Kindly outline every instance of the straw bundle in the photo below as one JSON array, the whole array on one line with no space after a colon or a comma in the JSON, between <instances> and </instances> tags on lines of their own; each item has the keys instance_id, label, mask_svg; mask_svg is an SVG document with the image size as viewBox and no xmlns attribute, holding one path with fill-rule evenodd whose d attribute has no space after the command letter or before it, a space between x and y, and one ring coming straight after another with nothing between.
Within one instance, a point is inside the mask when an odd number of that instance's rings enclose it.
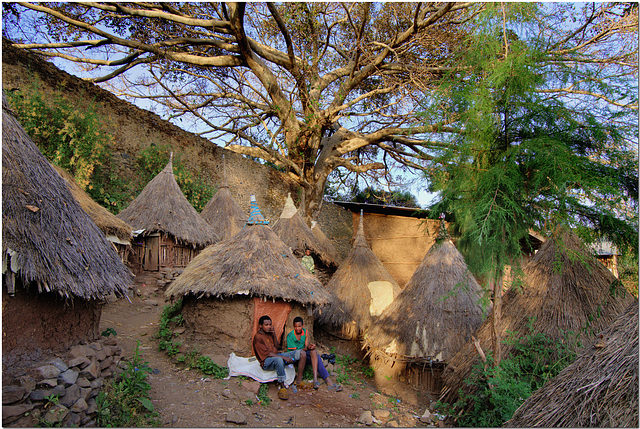
<instances>
[{"instance_id":1,"label":"straw bundle","mask_svg":"<svg viewBox=\"0 0 640 429\"><path fill-rule=\"evenodd\" d=\"M316 320L323 324L341 328L355 323L358 332L354 333L356 337L365 331L372 323L371 307L372 297L369 285L375 282L384 282L393 290L393 300L397 297L401 290L395 280L387 271L381 262L369 247L364 237L362 216L361 214L359 228L352 249L325 287L332 293L332 300L329 306L322 309L320 313L316 315Z\"/></svg>"},{"instance_id":2,"label":"straw bundle","mask_svg":"<svg viewBox=\"0 0 640 429\"><path fill-rule=\"evenodd\" d=\"M307 304L324 305L329 301L329 295L314 276L308 272L292 254L287 247L267 225L256 224L246 227L230 239L208 247L189 263L182 273L171 285L164 294L170 298L191 295L198 297L229 297L241 295L275 298Z\"/></svg>"},{"instance_id":3,"label":"straw bundle","mask_svg":"<svg viewBox=\"0 0 640 429\"><path fill-rule=\"evenodd\" d=\"M75 199L80 205L83 210L87 213L102 232L107 236L115 236L120 240L126 242L130 242L132 229L129 225L111 213L105 208L94 201L85 191L80 188L71 174L62 168L54 165L55 169L64 180L71 193Z\"/></svg>"},{"instance_id":4,"label":"straw bundle","mask_svg":"<svg viewBox=\"0 0 640 429\"><path fill-rule=\"evenodd\" d=\"M8 289L13 288L13 275L19 276L25 284L33 282L40 292L54 291L66 298L101 299L112 293L123 295L133 280L132 274L122 263L113 247L72 196L64 181L39 151L12 113L3 94L3 154L2 158L3 234L2 246L3 254L3 270Z\"/></svg>"},{"instance_id":5,"label":"straw bundle","mask_svg":"<svg viewBox=\"0 0 640 429\"><path fill-rule=\"evenodd\" d=\"M313 254L317 255L321 262L328 267L333 267L337 266L337 253L328 240L325 243L317 238L298 213L289 194L286 200L285 206L280 217L273 227L273 230L288 247L296 254L304 255L306 249L310 249Z\"/></svg>"},{"instance_id":6,"label":"straw bundle","mask_svg":"<svg viewBox=\"0 0 640 429\"><path fill-rule=\"evenodd\" d=\"M552 338L562 339L565 332L593 334L599 332L609 325L626 307L633 298L622 286L618 287L619 282L597 259L593 257L575 235L564 229L559 229L541 248L524 269L525 283L521 291L512 288L504 294L499 330L502 339L509 331L524 335L529 333L528 325L531 319L533 332L541 332ZM444 387L440 398L451 403L457 398L459 388L470 389L462 381L470 375L473 366L478 360L478 353L474 343L468 342L450 361L443 374ZM474 335L484 351L491 350L491 314ZM502 343L501 348L503 358L508 357L512 347Z\"/></svg>"},{"instance_id":7,"label":"straw bundle","mask_svg":"<svg viewBox=\"0 0 640 429\"><path fill-rule=\"evenodd\" d=\"M422 262L398 297L372 325L365 335L365 346L372 352L381 352L391 357L408 358L430 358L434 361L447 361L464 345L482 322L482 310L479 303L483 291L468 269L463 257L448 238L437 242L429 249Z\"/></svg>"},{"instance_id":8,"label":"straw bundle","mask_svg":"<svg viewBox=\"0 0 640 429\"><path fill-rule=\"evenodd\" d=\"M173 174L172 158L161 172L147 184L138 197L131 202L129 206L120 212L117 217L129 224L136 230L145 229L143 236L157 232L161 232L172 235L177 243L206 246L219 241L219 237L213 229L198 213L188 201L180 189Z\"/></svg>"},{"instance_id":9,"label":"straw bundle","mask_svg":"<svg viewBox=\"0 0 640 429\"><path fill-rule=\"evenodd\" d=\"M638 409L639 399L638 352L638 302L634 301L627 309L607 330L603 332L592 346L587 348L575 361L537 391L524 402L504 426L510 427L624 427L635 428L639 427L639 414Z\"/></svg>"}]
</instances>

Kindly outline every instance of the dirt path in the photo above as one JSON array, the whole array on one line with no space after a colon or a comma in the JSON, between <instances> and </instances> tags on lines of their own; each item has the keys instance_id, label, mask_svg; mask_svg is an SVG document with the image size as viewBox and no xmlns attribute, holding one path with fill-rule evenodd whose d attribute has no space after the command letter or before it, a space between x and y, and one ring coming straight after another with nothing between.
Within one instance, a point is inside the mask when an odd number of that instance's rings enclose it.
<instances>
[{"instance_id":1,"label":"dirt path","mask_svg":"<svg viewBox=\"0 0 640 429\"><path fill-rule=\"evenodd\" d=\"M125 356L132 356L139 340L141 357L154 371L148 378L152 387L150 396L164 427L206 427L239 426L226 420L234 415L241 420L245 418L247 427L344 427L365 426L356 422L363 412L369 410L378 415L376 426L393 427L397 425L403 427L426 426L417 418L423 413L416 407L411 407L381 394L367 381L344 386L343 392L328 392L325 384L317 391L300 389L297 394L290 393L289 401L277 400L276 387L271 383L269 387L270 404L265 406L258 403L256 396L259 383L234 377L228 380L209 379L198 370L191 370L172 363L164 352L160 352L154 338L164 303L163 296L156 294L145 297L134 296L129 303L125 298L104 306L100 325L101 331L108 328L116 329L119 344L123 347Z\"/></svg>"}]
</instances>

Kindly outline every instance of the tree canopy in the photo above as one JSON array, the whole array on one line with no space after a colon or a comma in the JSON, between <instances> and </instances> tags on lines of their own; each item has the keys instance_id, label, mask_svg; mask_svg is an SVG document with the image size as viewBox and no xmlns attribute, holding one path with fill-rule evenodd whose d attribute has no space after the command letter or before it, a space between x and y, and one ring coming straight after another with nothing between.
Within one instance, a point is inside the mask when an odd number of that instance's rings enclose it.
<instances>
[{"instance_id":1,"label":"tree canopy","mask_svg":"<svg viewBox=\"0 0 640 429\"><path fill-rule=\"evenodd\" d=\"M144 98L176 120L197 123L196 131L216 144L275 165L302 187L304 211L309 217L316 217L328 178L336 170L354 175L387 175L394 167L433 168L432 160L450 149L457 152L456 137L467 131L459 125L465 116L432 92L446 83L460 79L481 84L485 76L477 73L473 63L460 61L472 49L475 56L498 55L469 40L490 22L481 20L484 12L497 6L481 3L121 3L3 3L3 32L21 48L84 66L83 77L106 85L119 95L133 99ZM637 109L637 96L623 81L637 72L637 8L634 4L612 3L577 5L556 3L546 6L528 5L520 12L510 3L505 14L496 13L511 25L521 16L537 33L539 55L532 59L549 77L535 90L549 98L564 97L575 112L587 109L595 102L605 110L614 106L622 110ZM500 24L490 41L512 41L526 36ZM435 109L447 114L421 114Z\"/></svg>"}]
</instances>

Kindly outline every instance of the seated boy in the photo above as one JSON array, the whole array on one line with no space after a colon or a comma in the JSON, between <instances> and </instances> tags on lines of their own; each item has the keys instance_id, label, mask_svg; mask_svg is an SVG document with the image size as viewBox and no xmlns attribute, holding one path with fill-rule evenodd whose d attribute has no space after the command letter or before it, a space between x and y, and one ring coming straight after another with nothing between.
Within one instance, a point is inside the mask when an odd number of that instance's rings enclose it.
<instances>
[{"instance_id":1,"label":"seated boy","mask_svg":"<svg viewBox=\"0 0 640 429\"><path fill-rule=\"evenodd\" d=\"M279 344L275 335L272 322L269 316L263 315L259 320L259 328L253 339L253 348L256 356L264 370L275 370L277 374L277 380L280 388L278 393L278 397L285 400L288 399L288 393L284 383L286 378L284 365L298 361L298 371L297 378L298 384L302 379L302 373L304 369L306 361L306 355L297 351L290 351L282 353L278 353Z\"/></svg>"},{"instance_id":2,"label":"seated boy","mask_svg":"<svg viewBox=\"0 0 640 429\"><path fill-rule=\"evenodd\" d=\"M293 323L293 330L288 334L286 339L288 352L303 350L307 353L301 353L301 357L306 354L306 362L305 366L311 363L312 367L314 384L314 389L318 389L320 385L317 379L319 373L322 379L326 381L329 390L342 391L342 386L334 384L330 379L328 372L325 367L321 358L317 353L315 344L309 344L309 340L306 334L306 329L304 329L304 323L302 317L295 317ZM304 368L299 366L298 373L301 374Z\"/></svg>"}]
</instances>

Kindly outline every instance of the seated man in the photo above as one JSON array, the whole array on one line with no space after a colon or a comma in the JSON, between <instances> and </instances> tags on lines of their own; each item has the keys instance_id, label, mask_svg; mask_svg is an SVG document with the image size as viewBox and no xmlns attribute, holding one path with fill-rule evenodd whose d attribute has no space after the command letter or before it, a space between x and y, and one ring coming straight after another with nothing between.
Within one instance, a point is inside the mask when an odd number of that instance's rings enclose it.
<instances>
[{"instance_id":1,"label":"seated man","mask_svg":"<svg viewBox=\"0 0 640 429\"><path fill-rule=\"evenodd\" d=\"M309 344L309 340L306 334L302 317L295 317L293 323L293 330L287 336L287 348L289 352L294 351L305 351L306 357L306 366L311 362L312 367L314 384L314 389L318 389L320 385L317 379L318 373L323 380L327 383L329 390L342 391L342 386L334 384L330 379L328 372L325 367L321 358L317 353L315 344ZM298 373L300 374L304 368L299 366Z\"/></svg>"},{"instance_id":2,"label":"seated man","mask_svg":"<svg viewBox=\"0 0 640 429\"><path fill-rule=\"evenodd\" d=\"M288 393L284 384L286 377L284 367L285 363L293 363L298 360L298 371L297 378L298 384L302 379L302 373L304 369L306 361L306 355L298 351L294 351L281 353L278 352L279 344L276 338L271 320L269 316L263 315L259 320L259 328L253 339L253 348L256 356L263 370L275 370L277 374L277 380L280 388L278 394L278 398L286 400L288 397Z\"/></svg>"}]
</instances>

